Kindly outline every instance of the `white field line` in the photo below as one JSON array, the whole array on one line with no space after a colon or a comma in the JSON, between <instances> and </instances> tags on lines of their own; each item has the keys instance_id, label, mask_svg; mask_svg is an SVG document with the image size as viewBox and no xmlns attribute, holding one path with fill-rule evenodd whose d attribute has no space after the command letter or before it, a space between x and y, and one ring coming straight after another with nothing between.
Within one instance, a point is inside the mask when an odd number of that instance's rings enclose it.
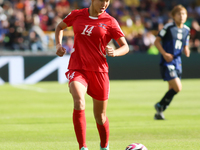
<instances>
[{"instance_id":1,"label":"white field line","mask_svg":"<svg viewBox=\"0 0 200 150\"><path fill-rule=\"evenodd\" d=\"M25 90L34 91L42 93L51 93L49 92L54 93L62 93L67 92L67 88L65 89L61 88L63 89L48 89L37 87L30 85L11 85L16 88Z\"/></svg>"},{"instance_id":2,"label":"white field line","mask_svg":"<svg viewBox=\"0 0 200 150\"><path fill-rule=\"evenodd\" d=\"M13 87L25 90L36 91L37 92L44 93L49 92L47 90L42 88L30 86L31 85L27 86L29 85L13 85Z\"/></svg>"}]
</instances>

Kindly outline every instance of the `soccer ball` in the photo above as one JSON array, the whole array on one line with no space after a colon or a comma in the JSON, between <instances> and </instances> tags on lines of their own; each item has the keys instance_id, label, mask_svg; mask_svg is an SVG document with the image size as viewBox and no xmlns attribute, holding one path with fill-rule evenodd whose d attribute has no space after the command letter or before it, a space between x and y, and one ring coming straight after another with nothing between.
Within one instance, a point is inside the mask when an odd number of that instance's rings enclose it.
<instances>
[{"instance_id":1,"label":"soccer ball","mask_svg":"<svg viewBox=\"0 0 200 150\"><path fill-rule=\"evenodd\" d=\"M125 150L147 150L147 149L143 144L137 143L133 143L129 145L128 145Z\"/></svg>"}]
</instances>

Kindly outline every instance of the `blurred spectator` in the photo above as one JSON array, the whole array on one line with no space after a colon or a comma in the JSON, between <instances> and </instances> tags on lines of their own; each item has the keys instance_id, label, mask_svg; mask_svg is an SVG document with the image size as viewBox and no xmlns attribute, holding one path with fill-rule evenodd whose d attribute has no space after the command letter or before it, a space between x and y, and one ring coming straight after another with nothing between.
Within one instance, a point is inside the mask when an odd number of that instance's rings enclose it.
<instances>
[{"instance_id":1,"label":"blurred spectator","mask_svg":"<svg viewBox=\"0 0 200 150\"><path fill-rule=\"evenodd\" d=\"M56 3L56 8L55 8L57 13L58 12L59 12L63 18L64 17L70 12L70 5L68 1L66 0L60 0L60 1Z\"/></svg>"},{"instance_id":2,"label":"blurred spectator","mask_svg":"<svg viewBox=\"0 0 200 150\"><path fill-rule=\"evenodd\" d=\"M66 50L66 54L71 54L73 52L73 48L74 42L73 37L69 37L64 41L63 46Z\"/></svg>"},{"instance_id":3,"label":"blurred spectator","mask_svg":"<svg viewBox=\"0 0 200 150\"><path fill-rule=\"evenodd\" d=\"M0 8L0 47L3 47L3 43L5 39L5 36L8 32L8 28L9 24L7 20L7 16L3 13L3 10L1 6Z\"/></svg>"},{"instance_id":4,"label":"blurred spectator","mask_svg":"<svg viewBox=\"0 0 200 150\"><path fill-rule=\"evenodd\" d=\"M45 51L47 48L47 41L48 41L47 37L44 32L40 26L40 20L39 16L35 15L34 14L33 21L33 25L31 29L30 28L29 37L29 47L33 52L37 52L38 50Z\"/></svg>"},{"instance_id":5,"label":"blurred spectator","mask_svg":"<svg viewBox=\"0 0 200 150\"><path fill-rule=\"evenodd\" d=\"M37 52L39 50L43 50L42 44L41 40L39 36L36 32L32 30L31 32L30 30L29 37L30 44L29 42L30 45L29 46L32 51L33 52Z\"/></svg>"},{"instance_id":6,"label":"blurred spectator","mask_svg":"<svg viewBox=\"0 0 200 150\"><path fill-rule=\"evenodd\" d=\"M200 52L200 26L199 24L195 19L192 23L190 35L190 47L191 51L198 52Z\"/></svg>"},{"instance_id":7,"label":"blurred spectator","mask_svg":"<svg viewBox=\"0 0 200 150\"><path fill-rule=\"evenodd\" d=\"M39 14L38 15L40 19L40 26L43 31L47 31L48 27L48 23L47 25L49 18L47 14L47 10L45 6L43 9L42 7L39 11Z\"/></svg>"},{"instance_id":8,"label":"blurred spectator","mask_svg":"<svg viewBox=\"0 0 200 150\"><path fill-rule=\"evenodd\" d=\"M138 7L140 4L140 0L124 0L126 6L130 11L131 9L131 7Z\"/></svg>"},{"instance_id":9,"label":"blurred spectator","mask_svg":"<svg viewBox=\"0 0 200 150\"><path fill-rule=\"evenodd\" d=\"M156 38L152 33L151 31L147 31L147 32L143 34L143 42L146 48L144 49L148 50L153 44L154 46L154 42Z\"/></svg>"},{"instance_id":10,"label":"blurred spectator","mask_svg":"<svg viewBox=\"0 0 200 150\"><path fill-rule=\"evenodd\" d=\"M85 8L89 8L91 1L89 0L82 0L82 6Z\"/></svg>"},{"instance_id":11,"label":"blurred spectator","mask_svg":"<svg viewBox=\"0 0 200 150\"><path fill-rule=\"evenodd\" d=\"M146 49L148 54L155 55L159 54L159 53L158 49L154 46L154 42L156 38L153 34L152 31L148 31L144 34L143 35L143 43L144 41L145 49Z\"/></svg>"}]
</instances>

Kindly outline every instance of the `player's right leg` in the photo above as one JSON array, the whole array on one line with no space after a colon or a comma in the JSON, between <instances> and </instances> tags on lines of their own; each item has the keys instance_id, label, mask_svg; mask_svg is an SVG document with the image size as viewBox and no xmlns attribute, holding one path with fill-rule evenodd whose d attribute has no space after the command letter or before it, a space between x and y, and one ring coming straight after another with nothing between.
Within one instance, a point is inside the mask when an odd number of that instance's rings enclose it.
<instances>
[{"instance_id":1,"label":"player's right leg","mask_svg":"<svg viewBox=\"0 0 200 150\"><path fill-rule=\"evenodd\" d=\"M159 103L162 107L163 105L163 111L169 106L174 96L175 95L179 92L181 91L182 87L182 85L180 80L177 76L177 78L175 78L171 80L168 81L169 87L169 89Z\"/></svg>"},{"instance_id":2,"label":"player's right leg","mask_svg":"<svg viewBox=\"0 0 200 150\"><path fill-rule=\"evenodd\" d=\"M163 111L165 111L165 110L170 104L174 96L175 95L179 92L180 92L182 88L182 84L181 83L180 78L176 77L178 78L175 78L171 80L168 81L169 87L169 89L161 100L161 101L155 104L155 108L157 112L158 113L156 113L154 118L158 120L163 120L164 118Z\"/></svg>"},{"instance_id":3,"label":"player's right leg","mask_svg":"<svg viewBox=\"0 0 200 150\"><path fill-rule=\"evenodd\" d=\"M72 81L69 85L71 95L72 95L74 103L73 120L74 128L76 135L77 140L79 144L79 149L83 150L87 150L86 141L86 126L85 109L85 101L84 97L87 89L86 88L84 85L77 81Z\"/></svg>"},{"instance_id":4,"label":"player's right leg","mask_svg":"<svg viewBox=\"0 0 200 150\"><path fill-rule=\"evenodd\" d=\"M81 83L77 81L72 81L69 86L70 92L73 98L74 104L74 109L77 110L84 110L85 108L85 98L84 98L86 93L87 87L86 87Z\"/></svg>"},{"instance_id":5,"label":"player's right leg","mask_svg":"<svg viewBox=\"0 0 200 150\"><path fill-rule=\"evenodd\" d=\"M68 78L69 82L69 88L71 95L72 95L74 104L73 119L74 128L77 140L79 144L79 149L84 150L88 150L86 144L86 127L85 108L85 97L84 99L87 89L87 78L84 74L84 71L80 70L68 70L70 71L66 72L66 77Z\"/></svg>"},{"instance_id":6,"label":"player's right leg","mask_svg":"<svg viewBox=\"0 0 200 150\"><path fill-rule=\"evenodd\" d=\"M160 69L162 77L164 81L168 81L169 89L165 94L161 100L159 101L161 102L156 103L155 106L154 106L157 112L154 117L154 119L159 120L163 120L165 119L163 113L167 107L168 107L172 100L174 96L175 95L179 92L181 91L182 87L181 81L180 80L182 72L181 69L177 70L176 70L175 66L170 65L168 66L160 66Z\"/></svg>"},{"instance_id":7,"label":"player's right leg","mask_svg":"<svg viewBox=\"0 0 200 150\"><path fill-rule=\"evenodd\" d=\"M178 78L173 79L168 81L169 86L169 90L172 89L177 93L181 91L182 90L182 86L180 78L176 77Z\"/></svg>"}]
</instances>

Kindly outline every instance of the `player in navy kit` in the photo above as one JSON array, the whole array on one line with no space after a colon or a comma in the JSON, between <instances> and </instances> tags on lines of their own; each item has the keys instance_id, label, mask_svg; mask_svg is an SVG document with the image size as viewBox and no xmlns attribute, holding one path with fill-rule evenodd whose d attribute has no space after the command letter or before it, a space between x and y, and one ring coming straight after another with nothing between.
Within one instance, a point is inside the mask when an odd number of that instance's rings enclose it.
<instances>
[{"instance_id":1,"label":"player in navy kit","mask_svg":"<svg viewBox=\"0 0 200 150\"><path fill-rule=\"evenodd\" d=\"M182 87L181 80L182 68L181 55L183 51L187 58L188 57L190 56L190 51L188 46L189 42L189 38L190 28L183 24L186 22L187 16L187 10L181 5L176 5L171 12L171 14L174 20L174 22L166 24L162 30L159 33L154 43L157 48L161 54L160 68L162 77L164 81L168 81L169 90L168 90L164 96L159 102L155 104L156 113L154 117L154 119L159 120L163 120L165 119L163 113L165 110L169 105L176 94L181 91Z\"/></svg>"}]
</instances>

